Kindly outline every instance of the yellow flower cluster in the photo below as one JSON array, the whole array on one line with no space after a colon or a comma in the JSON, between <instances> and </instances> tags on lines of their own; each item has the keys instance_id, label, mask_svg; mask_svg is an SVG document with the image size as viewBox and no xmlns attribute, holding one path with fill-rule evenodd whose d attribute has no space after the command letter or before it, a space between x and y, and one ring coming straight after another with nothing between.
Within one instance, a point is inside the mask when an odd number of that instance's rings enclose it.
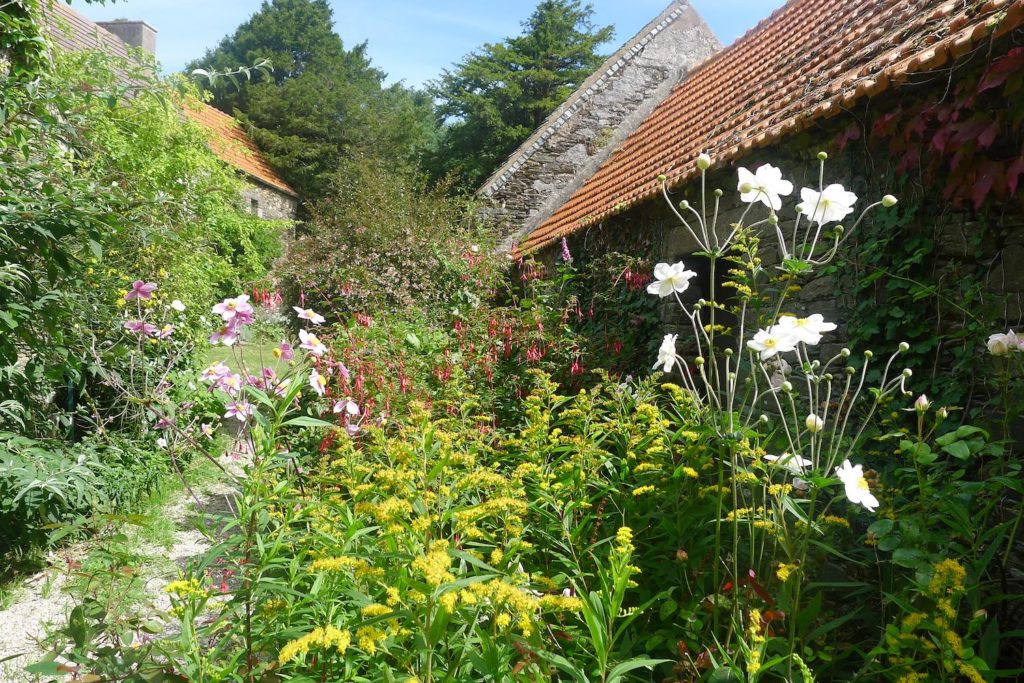
<instances>
[{"instance_id":1,"label":"yellow flower cluster","mask_svg":"<svg viewBox=\"0 0 1024 683\"><path fill-rule=\"evenodd\" d=\"M193 578L186 580L178 580L168 583L163 589L165 593L176 595L181 598L187 598L191 597L202 598L209 596L209 591L203 588L198 580Z\"/></svg>"},{"instance_id":2,"label":"yellow flower cluster","mask_svg":"<svg viewBox=\"0 0 1024 683\"><path fill-rule=\"evenodd\" d=\"M963 593L965 589L964 582L966 578L966 569L954 559L946 559L934 566L933 576L928 586L928 592L935 597L941 597Z\"/></svg>"},{"instance_id":3,"label":"yellow flower cluster","mask_svg":"<svg viewBox=\"0 0 1024 683\"><path fill-rule=\"evenodd\" d=\"M428 584L436 588L442 584L455 580L450 571L451 565L451 557L446 546L438 545L435 548L413 560L412 567L423 575Z\"/></svg>"},{"instance_id":4,"label":"yellow flower cluster","mask_svg":"<svg viewBox=\"0 0 1024 683\"><path fill-rule=\"evenodd\" d=\"M776 575L779 580L783 582L788 581L792 574L799 570L799 564L794 564L780 563L776 571Z\"/></svg>"},{"instance_id":5,"label":"yellow flower cluster","mask_svg":"<svg viewBox=\"0 0 1024 683\"><path fill-rule=\"evenodd\" d=\"M765 642L765 638L762 634L762 615L760 610L756 609L751 609L749 616L749 620L747 630L748 644L749 650L746 661L746 669L749 674L755 674L760 670L761 666L762 647Z\"/></svg>"},{"instance_id":6,"label":"yellow flower cluster","mask_svg":"<svg viewBox=\"0 0 1024 683\"><path fill-rule=\"evenodd\" d=\"M327 626L317 628L305 635L286 644L279 653L278 664L283 665L308 653L312 648L319 648L325 650L333 648L340 654L345 653L351 642L351 636L348 631L338 629L333 626Z\"/></svg>"}]
</instances>

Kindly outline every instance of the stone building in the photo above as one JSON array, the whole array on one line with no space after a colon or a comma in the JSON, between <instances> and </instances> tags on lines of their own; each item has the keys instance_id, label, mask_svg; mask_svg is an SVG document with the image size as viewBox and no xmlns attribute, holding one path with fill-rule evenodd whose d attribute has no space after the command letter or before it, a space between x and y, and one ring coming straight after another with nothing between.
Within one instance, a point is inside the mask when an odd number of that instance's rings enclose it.
<instances>
[{"instance_id":1,"label":"stone building","mask_svg":"<svg viewBox=\"0 0 1024 683\"><path fill-rule=\"evenodd\" d=\"M480 188L477 195L486 200L484 212L498 225L509 244L532 230L567 200L596 171L692 68L719 49L721 44L688 2L672 2L669 7L623 45L554 112Z\"/></svg>"},{"instance_id":2,"label":"stone building","mask_svg":"<svg viewBox=\"0 0 1024 683\"><path fill-rule=\"evenodd\" d=\"M928 205L927 226L936 245L929 257L939 277L948 259L971 258L986 270L987 292L1002 302L1004 323L1017 326L1024 318L1020 303L1024 294L1024 214L1016 188L1024 167L1020 150L983 149L966 121L997 119L993 112L976 109L975 96L957 99L962 88L1004 58L991 81L998 84L1021 70L1020 30L1024 23L1024 3L1020 0L791 0L739 40L692 69L621 144L616 144L598 168L556 205L519 221L518 253L534 253L553 261L563 236L575 247L642 253L660 262L691 258L697 247L662 198L662 176L674 202L699 197L699 173L694 161L703 152L714 159L707 183L725 190L724 202L736 195L738 166L753 169L764 162L779 166L796 187L818 187L818 150L831 152L827 178L858 190L864 204L881 196L867 196L881 181L903 184ZM796 305L842 321L843 286L835 274L803 283ZM953 201L961 191L952 175L961 153L974 150L981 158L978 172L960 181L996 200L985 214L973 201ZM946 142L926 136L915 160L901 147L935 121L934 112L949 114L938 135L950 135ZM728 229L744 206L723 204L719 226ZM921 171L926 160L940 167L939 173ZM671 330L676 322L665 310L662 315ZM792 197L781 218L793 215ZM878 140L890 141L888 149L873 147ZM916 118L900 119L899 112L915 112ZM832 344L845 341L842 326Z\"/></svg>"},{"instance_id":3,"label":"stone building","mask_svg":"<svg viewBox=\"0 0 1024 683\"><path fill-rule=\"evenodd\" d=\"M242 200L246 209L255 215L267 219L296 219L299 196L270 166L260 151L234 118L204 103L196 101L185 105L185 115L209 132L209 143L213 152L236 171L245 182ZM155 54L157 30L142 21L119 20L106 22L93 22L62 3L43 3L46 19L45 30L56 45L68 51L101 50L122 58L131 59L133 48L140 48L151 56Z\"/></svg>"}]
</instances>

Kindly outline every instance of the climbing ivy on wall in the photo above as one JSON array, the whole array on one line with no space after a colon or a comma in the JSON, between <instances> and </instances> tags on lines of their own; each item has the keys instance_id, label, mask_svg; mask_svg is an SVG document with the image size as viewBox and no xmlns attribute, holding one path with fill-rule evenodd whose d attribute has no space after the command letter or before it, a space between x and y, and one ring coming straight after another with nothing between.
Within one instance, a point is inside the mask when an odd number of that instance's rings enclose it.
<instances>
[{"instance_id":1,"label":"climbing ivy on wall","mask_svg":"<svg viewBox=\"0 0 1024 683\"><path fill-rule=\"evenodd\" d=\"M1008 296L988 285L993 268L999 267L1007 240L1024 227L1024 220L1005 220L1024 215L1024 206L1017 192L1024 170L1024 48L1013 48L997 60L978 55L975 63L957 64L950 72L956 79L931 83L917 96L868 105L859 120L840 132L835 145L867 176L865 194L896 190L902 200L897 210L875 216L857 232L843 260L832 269L841 285L853 344L882 349L904 340L911 344L909 365L915 372L915 386L945 404L964 407L966 415L984 412L999 380L999 364L986 354L985 338L1021 321L1007 320ZM1018 264L1002 263L1009 270Z\"/></svg>"}]
</instances>

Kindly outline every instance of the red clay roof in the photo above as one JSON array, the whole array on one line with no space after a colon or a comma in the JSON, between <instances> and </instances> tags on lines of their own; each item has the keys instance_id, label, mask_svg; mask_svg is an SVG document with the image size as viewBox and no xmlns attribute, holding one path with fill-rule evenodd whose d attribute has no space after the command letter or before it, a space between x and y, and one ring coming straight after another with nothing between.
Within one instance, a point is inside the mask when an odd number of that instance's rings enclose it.
<instances>
[{"instance_id":1,"label":"red clay roof","mask_svg":"<svg viewBox=\"0 0 1024 683\"><path fill-rule=\"evenodd\" d=\"M696 68L571 198L524 239L518 249L523 252L539 249L563 236L596 223L618 211L656 195L660 190L659 175L664 174L674 186L698 176L694 161L701 152L709 152L717 164L728 162L809 126L814 121L839 114L860 99L899 85L910 75L941 67L991 37L1002 35L1024 23L1024 0L791 0L746 35Z\"/></svg>"},{"instance_id":2,"label":"red clay roof","mask_svg":"<svg viewBox=\"0 0 1024 683\"><path fill-rule=\"evenodd\" d=\"M211 132L210 147L219 158L252 178L281 192L297 197L295 192L266 162L260 151L233 117L203 103L194 102L185 106L187 116ZM46 21L45 30L57 46L69 51L102 50L110 54L126 59L131 59L130 47L119 37L88 19L61 2L43 3Z\"/></svg>"},{"instance_id":3,"label":"red clay roof","mask_svg":"<svg viewBox=\"0 0 1024 683\"><path fill-rule=\"evenodd\" d=\"M210 147L219 158L255 179L280 191L296 197L295 192L266 162L260 151L244 131L237 120L215 108L204 103L190 102L185 105L185 111L190 118L212 133L210 140Z\"/></svg>"}]
</instances>

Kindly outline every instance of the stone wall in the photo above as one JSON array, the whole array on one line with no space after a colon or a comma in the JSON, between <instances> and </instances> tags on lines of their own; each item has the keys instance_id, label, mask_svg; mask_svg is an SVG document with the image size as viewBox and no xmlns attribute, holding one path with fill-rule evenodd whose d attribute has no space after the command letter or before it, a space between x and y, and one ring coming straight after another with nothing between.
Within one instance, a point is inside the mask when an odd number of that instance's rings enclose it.
<instances>
[{"instance_id":1,"label":"stone wall","mask_svg":"<svg viewBox=\"0 0 1024 683\"><path fill-rule=\"evenodd\" d=\"M668 94L689 70L719 49L720 43L696 12L686 3L675 2L603 65L485 184L478 194L488 201L483 212L507 240L506 245L531 230L566 201Z\"/></svg>"},{"instance_id":2,"label":"stone wall","mask_svg":"<svg viewBox=\"0 0 1024 683\"><path fill-rule=\"evenodd\" d=\"M1010 207L986 217L934 201L930 212L922 215L923 227L931 231L936 253L928 256L934 278L944 277L943 273L954 273L954 261L981 263L987 267L985 298L1001 309L1000 319L993 322L993 332L1023 325L1024 313L1024 213ZM675 262L681 260L702 275L684 296L688 303L707 296L707 268L695 254L700 249L660 196L612 217L570 239L573 254L597 253L612 250L637 255L649 255L653 261ZM738 221L748 206L738 200L736 166L745 166L752 171L765 162L782 168L784 177L792 181L795 189L780 213L782 227L792 227L793 209L801 187L818 187L817 147L809 147L807 138L797 143L789 143L757 151L734 165L708 172L708 189L720 188L724 191L718 223L720 233ZM825 337L821 347L822 357L831 357L849 342L846 313L855 302L844 282L846 274L841 271L800 281L800 289L789 298L784 310L797 314L820 313L839 328ZM866 187L878 187L877 170L859 154L834 154L826 164L826 183L837 182L859 194L858 209L852 217L881 196L866 196ZM680 342L692 336L692 328L673 299L661 301L661 316L668 333L680 333ZM766 268L775 268L781 261L775 236L763 230L760 255ZM674 189L670 195L676 203L685 199L695 206L700 203L699 186L692 185ZM557 243L544 250L546 258L553 258L559 248ZM760 204L748 215L761 217L768 215ZM822 131L821 144L831 139L829 131ZM914 191L927 197L927 190L917 186ZM849 239L858 240L859 232L853 232ZM941 196L941 189L934 189L934 196ZM880 206L873 211L885 212Z\"/></svg>"},{"instance_id":3,"label":"stone wall","mask_svg":"<svg viewBox=\"0 0 1024 683\"><path fill-rule=\"evenodd\" d=\"M257 215L262 218L270 220L283 219L293 220L297 217L298 199L261 183L246 178L246 184L242 194L246 210Z\"/></svg>"}]
</instances>

